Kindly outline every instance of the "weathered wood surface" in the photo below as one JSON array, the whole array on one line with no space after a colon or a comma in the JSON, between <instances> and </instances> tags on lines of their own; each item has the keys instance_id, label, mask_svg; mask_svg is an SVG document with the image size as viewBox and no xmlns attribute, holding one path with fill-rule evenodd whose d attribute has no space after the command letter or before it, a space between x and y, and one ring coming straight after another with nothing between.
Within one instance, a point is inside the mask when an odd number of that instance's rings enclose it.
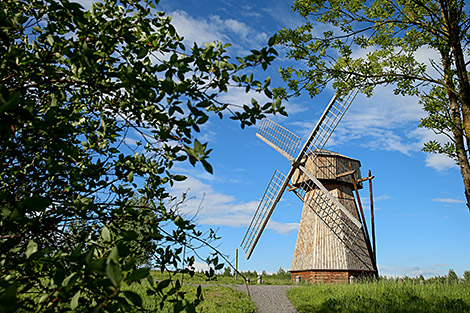
<instances>
[{"instance_id":1,"label":"weathered wood surface","mask_svg":"<svg viewBox=\"0 0 470 313\"><path fill-rule=\"evenodd\" d=\"M370 256L366 262L368 267L358 260L357 256L352 253L338 237L328 227L308 206L304 206L302 213L298 235L292 263L291 270L317 269L370 270L372 267ZM344 185L326 185L330 191L354 217L359 218L351 188ZM358 240L364 250L368 250L363 236L360 232ZM317 190L307 192L307 196L315 197L315 194L322 191ZM347 218L343 215L339 215L335 218Z\"/></svg>"},{"instance_id":2,"label":"weathered wood surface","mask_svg":"<svg viewBox=\"0 0 470 313\"><path fill-rule=\"evenodd\" d=\"M304 165L316 178L321 179L324 186L346 210L342 212L338 210L332 210L327 219L329 225L318 216L328 208L312 206L316 201L305 201L307 199L314 199L322 196L322 191L314 186L309 180L308 176L297 170L291 181L293 186L304 192L300 196L304 200L304 207L302 213L298 235L292 263L291 271L310 271L314 270L347 271L371 271L373 266L362 230L352 233L350 228L340 226L350 222L348 216L352 215L354 219L360 219L353 194L353 184L352 175L356 179L360 179L360 162L335 153L323 152L316 156L315 161L307 160ZM354 241L354 245L345 245L352 240ZM334 233L330 227L335 227ZM351 162L352 169L348 168ZM322 275L329 275L322 272ZM340 280L345 280L344 276Z\"/></svg>"},{"instance_id":3,"label":"weathered wood surface","mask_svg":"<svg viewBox=\"0 0 470 313\"><path fill-rule=\"evenodd\" d=\"M307 155L302 161L301 164L320 181L327 180L333 180L342 183L348 183L352 184L352 177L353 175L357 182L361 177L360 167L361 163L357 160L335 153L323 150L315 155L311 154ZM294 186L302 186L302 183L308 180L308 177L299 169L294 172L290 182ZM351 175L351 171L348 167L351 162L353 174ZM362 188L362 184L359 184L358 188Z\"/></svg>"}]
</instances>

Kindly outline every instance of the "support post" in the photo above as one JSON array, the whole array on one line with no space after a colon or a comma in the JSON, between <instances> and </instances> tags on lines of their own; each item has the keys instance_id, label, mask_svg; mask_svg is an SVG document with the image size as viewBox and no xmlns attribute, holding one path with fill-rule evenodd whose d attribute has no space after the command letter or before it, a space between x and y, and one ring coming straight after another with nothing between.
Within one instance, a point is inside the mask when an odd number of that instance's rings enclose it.
<instances>
[{"instance_id":1,"label":"support post","mask_svg":"<svg viewBox=\"0 0 470 313\"><path fill-rule=\"evenodd\" d=\"M356 181L353 174L351 177L353 182L355 192L362 220L363 227L363 231L365 238L366 243L373 265L375 272L375 276L378 277L378 271L376 262L374 252L372 251L371 242L368 231L364 214L356 182ZM352 170L352 166L350 162L349 164L350 170Z\"/></svg>"},{"instance_id":2,"label":"support post","mask_svg":"<svg viewBox=\"0 0 470 313\"><path fill-rule=\"evenodd\" d=\"M372 240L374 257L375 261L376 259L376 248L375 231L375 227L374 208L372 183L372 179L370 179L369 182L370 203L371 215L371 222ZM369 177L372 177L371 172L371 170L369 170L368 173Z\"/></svg>"},{"instance_id":3,"label":"support post","mask_svg":"<svg viewBox=\"0 0 470 313\"><path fill-rule=\"evenodd\" d=\"M236 248L236 267L235 276L235 280L237 280L238 276L238 248Z\"/></svg>"}]
</instances>

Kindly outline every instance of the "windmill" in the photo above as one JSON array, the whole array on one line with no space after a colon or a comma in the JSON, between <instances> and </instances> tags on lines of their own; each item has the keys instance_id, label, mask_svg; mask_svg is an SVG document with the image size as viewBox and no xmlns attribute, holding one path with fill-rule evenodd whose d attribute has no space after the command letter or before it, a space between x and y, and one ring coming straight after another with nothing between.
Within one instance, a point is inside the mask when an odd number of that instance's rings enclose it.
<instances>
[{"instance_id":1,"label":"windmill","mask_svg":"<svg viewBox=\"0 0 470 313\"><path fill-rule=\"evenodd\" d=\"M292 265L290 270L292 279L300 279L312 282L332 282L339 281L348 282L351 278L365 276L377 276L378 272L375 259L375 253L372 249L359 198L358 199L362 215L362 220L353 195L353 189L362 188L362 182L373 177L361 179L359 161L323 149L326 143L357 94L358 90L354 90L341 98L337 92L328 105L297 156L294 156L301 140L298 136L269 119L263 119L256 136L280 153L290 161L291 167L287 175L275 170L244 237L240 245L249 259L273 211L286 189L295 193L303 203L303 210Z\"/></svg>"}]
</instances>

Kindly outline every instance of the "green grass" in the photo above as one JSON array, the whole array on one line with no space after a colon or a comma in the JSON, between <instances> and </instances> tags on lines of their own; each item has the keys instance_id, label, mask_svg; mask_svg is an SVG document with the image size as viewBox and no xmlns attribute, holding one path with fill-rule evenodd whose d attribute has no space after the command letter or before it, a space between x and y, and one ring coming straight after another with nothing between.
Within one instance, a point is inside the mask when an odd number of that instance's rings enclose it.
<instances>
[{"instance_id":1,"label":"green grass","mask_svg":"<svg viewBox=\"0 0 470 313\"><path fill-rule=\"evenodd\" d=\"M167 272L162 273L159 271L152 271L151 274L154 280L158 281L168 279L171 275L173 280L177 279L183 284L182 289L185 299L194 300L196 296L197 285L202 285L202 291L204 300L197 306L196 312L219 313L235 313L256 312L255 304L249 298L246 293L235 290L232 286L244 284L244 280L240 275L236 280L234 275L228 276L218 275L212 280L207 280L205 276L200 273L195 273L192 278L187 274L178 274L174 275ZM143 307L147 310L157 312L174 312L169 301L161 311L158 305L160 299L156 296L150 296L145 293L148 286L147 281L140 284L134 283L130 288L129 286L127 290L133 291L140 295L143 301ZM263 276L264 284L278 285L281 284L291 284L290 275L275 275L267 275ZM256 276L244 274L250 277L250 285L256 284Z\"/></svg>"},{"instance_id":2,"label":"green grass","mask_svg":"<svg viewBox=\"0 0 470 313\"><path fill-rule=\"evenodd\" d=\"M333 285L326 285L322 284L292 288L286 293L289 299L299 312L414 312L470 312L470 284L453 284L437 282L420 284L412 281L401 282L389 280L382 280L378 282L360 283L352 285L343 284Z\"/></svg>"},{"instance_id":3,"label":"green grass","mask_svg":"<svg viewBox=\"0 0 470 313\"><path fill-rule=\"evenodd\" d=\"M209 286L202 286L202 292L204 299L196 308L196 312L213 313L251 313L256 311L255 305L251 302L246 293L240 292L230 287L213 285ZM134 284L127 289L128 290L133 291L140 295L143 301L143 305L144 309L154 312L162 312L166 313L173 312L171 302L167 302L161 311L158 304L160 302L158 297L154 295L150 296L146 294L146 290L148 287L148 283L144 282L143 284ZM185 299L190 300L194 300L196 297L197 286L193 285L184 285L181 290L184 294Z\"/></svg>"}]
</instances>

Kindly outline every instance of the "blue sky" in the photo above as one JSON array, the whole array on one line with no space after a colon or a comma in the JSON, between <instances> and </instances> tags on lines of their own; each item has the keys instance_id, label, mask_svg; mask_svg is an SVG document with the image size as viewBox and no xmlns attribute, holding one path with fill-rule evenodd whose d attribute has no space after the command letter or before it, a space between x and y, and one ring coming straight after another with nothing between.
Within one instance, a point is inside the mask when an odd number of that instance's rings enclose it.
<instances>
[{"instance_id":1,"label":"blue sky","mask_svg":"<svg viewBox=\"0 0 470 313\"><path fill-rule=\"evenodd\" d=\"M378 264L380 275L416 276L421 274L425 276L444 275L452 268L461 276L465 270L470 270L470 215L465 203L461 177L457 166L446 157L420 152L424 142L437 137L433 133L417 127L420 118L424 116L416 98L395 96L391 87L379 87L370 99L359 94L325 148L361 160L363 177L369 168L375 176L374 186ZM191 198L182 209L188 216L197 212L196 219L203 228L210 227L217 229L221 238L218 248L233 261L238 248L259 201L275 168L286 174L289 169L289 162L277 152L255 137L257 126L242 130L237 123L226 118L221 121L214 117L202 130L199 140L208 143L213 150L210 161L214 168L214 175L207 174L201 166L183 166L177 169L189 177L186 181L176 185L171 191L176 195L188 191ZM302 19L290 10L291 1L264 1L162 0L158 7L172 16L174 25L189 47L195 42L200 43L216 40L233 43L229 53L244 56L249 50L262 47L270 36L283 27L294 27L302 23ZM302 207L302 203L292 194L286 193L277 207L250 260L246 260L243 251L239 251L239 269L275 272L280 268L290 269ZM300 136L305 140L333 94L333 89L327 89L313 100L305 96L293 99L286 106L289 117L276 116L272 119ZM274 85L282 84L277 71L279 67L290 64L279 51L281 56L268 71L255 73L261 81L270 75ZM220 99L240 104L248 103L251 96L233 90ZM432 52L422 48L418 53L420 60L427 61L435 56ZM368 216L368 191L362 191L361 195Z\"/></svg>"}]
</instances>

